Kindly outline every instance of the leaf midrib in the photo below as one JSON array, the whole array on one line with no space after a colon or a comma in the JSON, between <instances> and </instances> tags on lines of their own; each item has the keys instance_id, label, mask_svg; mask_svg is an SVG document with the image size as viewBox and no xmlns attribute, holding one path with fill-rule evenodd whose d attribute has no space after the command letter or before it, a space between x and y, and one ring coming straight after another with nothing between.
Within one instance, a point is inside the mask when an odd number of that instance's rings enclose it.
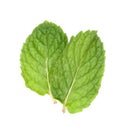
<instances>
[{"instance_id":1,"label":"leaf midrib","mask_svg":"<svg viewBox=\"0 0 116 130\"><path fill-rule=\"evenodd\" d=\"M51 87L49 77L49 69L48 65L49 67L48 56L45 61L46 67L46 76L47 80L46 78L48 85L48 93L53 101L53 103L56 103L56 101L53 96L51 91Z\"/></svg>"},{"instance_id":2,"label":"leaf midrib","mask_svg":"<svg viewBox=\"0 0 116 130\"><path fill-rule=\"evenodd\" d=\"M63 107L65 108L67 102L70 94L71 92L76 79L76 76L80 68L81 64L80 62L80 65L77 67L75 68L77 68L72 82L70 86L70 89L69 89L65 99L64 102Z\"/></svg>"},{"instance_id":3,"label":"leaf midrib","mask_svg":"<svg viewBox=\"0 0 116 130\"><path fill-rule=\"evenodd\" d=\"M48 91L51 96L52 94L51 93L51 89L50 84L49 77L48 64L48 59L47 57L45 61L46 65L46 75L48 86Z\"/></svg>"}]
</instances>

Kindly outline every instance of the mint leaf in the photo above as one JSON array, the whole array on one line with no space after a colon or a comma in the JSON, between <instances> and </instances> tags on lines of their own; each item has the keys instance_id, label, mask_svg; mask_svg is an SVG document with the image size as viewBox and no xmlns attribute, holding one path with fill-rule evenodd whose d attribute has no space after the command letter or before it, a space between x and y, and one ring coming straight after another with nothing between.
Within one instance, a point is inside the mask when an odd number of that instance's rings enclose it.
<instances>
[{"instance_id":1,"label":"mint leaf","mask_svg":"<svg viewBox=\"0 0 116 130\"><path fill-rule=\"evenodd\" d=\"M84 108L88 107L92 101L96 96L100 87L101 81L102 75L103 77L104 68L104 64L105 60L103 44L98 36L97 37L96 31L86 31L85 33L81 32L76 36L71 38L70 42L65 48L63 53L57 61L50 71L50 83L52 87L51 88L53 96L60 101L63 105L63 110L64 112L66 107L70 113L75 113L80 111Z\"/></svg>"},{"instance_id":2,"label":"mint leaf","mask_svg":"<svg viewBox=\"0 0 116 130\"><path fill-rule=\"evenodd\" d=\"M49 72L52 66L64 49L66 45L67 41L67 37L64 33L61 28L53 23L45 21L45 22L36 27L33 31L31 35L29 35L24 44L22 48L22 51L20 56L20 60L21 64L22 75L25 81L26 86L36 92L41 95L48 94L52 95L51 92L51 87L49 81Z\"/></svg>"},{"instance_id":3,"label":"mint leaf","mask_svg":"<svg viewBox=\"0 0 116 130\"><path fill-rule=\"evenodd\" d=\"M98 93L100 86L102 77L104 72L105 56L105 52L103 46L103 44L95 31L91 31L81 32L77 35L72 37L69 43L67 45L67 35L63 32L61 28L53 23L45 21L45 22L36 27L33 31L31 35L29 35L24 44L21 52L20 59L21 65L22 75L25 81L26 86L41 95L49 94L53 98L59 100L63 105L63 112L67 108L70 113L75 113L81 111L85 108L89 106Z\"/></svg>"}]
</instances>

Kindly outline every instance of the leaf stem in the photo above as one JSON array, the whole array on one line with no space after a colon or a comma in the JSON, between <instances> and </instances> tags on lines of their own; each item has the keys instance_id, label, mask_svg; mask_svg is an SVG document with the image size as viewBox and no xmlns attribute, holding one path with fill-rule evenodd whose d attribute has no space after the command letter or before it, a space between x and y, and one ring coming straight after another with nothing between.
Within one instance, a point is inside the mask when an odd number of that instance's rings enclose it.
<instances>
[{"instance_id":1,"label":"leaf stem","mask_svg":"<svg viewBox=\"0 0 116 130\"><path fill-rule=\"evenodd\" d=\"M62 111L64 114L66 112L66 108L64 104L63 106Z\"/></svg>"}]
</instances>

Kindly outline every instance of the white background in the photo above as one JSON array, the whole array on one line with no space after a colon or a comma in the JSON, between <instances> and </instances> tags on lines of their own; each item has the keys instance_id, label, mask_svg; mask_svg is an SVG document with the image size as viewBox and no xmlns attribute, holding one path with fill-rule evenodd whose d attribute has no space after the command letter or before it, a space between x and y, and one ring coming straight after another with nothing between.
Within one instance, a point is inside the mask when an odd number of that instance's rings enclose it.
<instances>
[{"instance_id":1,"label":"white background","mask_svg":"<svg viewBox=\"0 0 116 130\"><path fill-rule=\"evenodd\" d=\"M116 130L116 65L116 5L115 0L0 0L0 130L52 130L112 130ZM73 35L75 35L81 30L86 31L84 30L93 29L98 30L98 34L101 38L104 43L104 45L106 52L106 64L104 76L102 81L101 88L98 95L94 101L92 102L91 106L85 109L81 112L76 114L69 114L67 111L64 115L61 111L62 107L60 103L54 105L49 97L50 96L40 96L34 92L27 88L25 86L23 78L21 77L20 62L19 60L21 48L26 38L38 24L42 23L45 20L51 21L59 25L60 25L67 34L69 38Z\"/></svg>"}]
</instances>

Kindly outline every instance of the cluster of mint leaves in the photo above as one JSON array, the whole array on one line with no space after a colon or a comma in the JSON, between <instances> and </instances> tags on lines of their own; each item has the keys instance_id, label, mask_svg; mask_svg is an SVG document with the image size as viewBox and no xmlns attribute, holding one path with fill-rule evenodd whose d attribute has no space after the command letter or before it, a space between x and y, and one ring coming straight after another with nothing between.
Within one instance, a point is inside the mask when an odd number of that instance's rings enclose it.
<instances>
[{"instance_id":1,"label":"cluster of mint leaves","mask_svg":"<svg viewBox=\"0 0 116 130\"><path fill-rule=\"evenodd\" d=\"M21 52L20 59L22 73L25 83L27 87L41 95L49 94L53 99L58 100L63 104L63 112L66 108L71 113L75 113L80 111L84 108L88 107L97 94L101 84L101 80L104 72L105 57L105 53L104 49L103 44L98 36L96 31L91 31L89 30L85 32L79 32L76 36L72 36L69 42L66 35L60 27L53 23L46 21L39 25L38 25L28 37L23 45Z\"/></svg>"}]
</instances>

